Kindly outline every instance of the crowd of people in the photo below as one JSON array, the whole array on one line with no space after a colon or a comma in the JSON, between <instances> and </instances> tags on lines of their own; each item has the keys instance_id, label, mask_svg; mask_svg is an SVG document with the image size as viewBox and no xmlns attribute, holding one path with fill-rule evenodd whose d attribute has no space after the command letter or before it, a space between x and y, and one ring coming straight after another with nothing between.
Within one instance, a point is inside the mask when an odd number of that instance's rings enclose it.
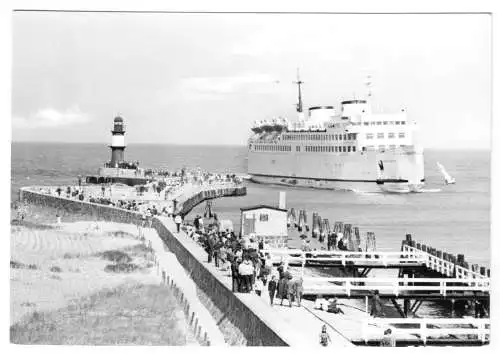
<instances>
[{"instance_id":1,"label":"crowd of people","mask_svg":"<svg viewBox=\"0 0 500 356\"><path fill-rule=\"evenodd\" d=\"M144 214L172 216L176 211L176 203L182 199L184 193L189 194L193 192L184 192L187 185L200 186L226 183L241 184L241 179L234 174L221 174L206 172L199 169L192 170L183 169L179 171L172 172L165 170L148 170L153 180L145 185L133 187L124 186L120 184L82 185L82 179L79 175L77 186L39 188L42 193L72 199L105 205L140 212ZM145 191L150 193L151 197L145 196Z\"/></svg>"},{"instance_id":2,"label":"crowd of people","mask_svg":"<svg viewBox=\"0 0 500 356\"><path fill-rule=\"evenodd\" d=\"M207 261L231 276L233 293L254 293L259 296L263 296L266 290L269 296L270 304L273 305L276 298L282 305L285 298L291 308L293 301L300 307L303 289L303 281L301 277L294 279L285 261L275 268L271 260L271 255L260 252L267 247L263 240L253 236L237 236L233 231L220 229L217 219L207 224L200 215L196 215L192 223L185 223L183 228L190 237L203 247L207 254Z\"/></svg>"}]
</instances>

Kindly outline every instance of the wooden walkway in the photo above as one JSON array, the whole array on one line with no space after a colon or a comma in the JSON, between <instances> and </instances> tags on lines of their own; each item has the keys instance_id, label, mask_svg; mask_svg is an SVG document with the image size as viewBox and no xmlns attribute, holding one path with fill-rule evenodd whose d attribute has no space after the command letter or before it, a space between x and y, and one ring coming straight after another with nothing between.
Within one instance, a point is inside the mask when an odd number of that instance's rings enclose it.
<instances>
[{"instance_id":1,"label":"wooden walkway","mask_svg":"<svg viewBox=\"0 0 500 356\"><path fill-rule=\"evenodd\" d=\"M291 266L303 266L301 267L324 266L332 267L339 266L347 266L363 268L386 268L421 267L425 268L427 259L425 255L420 252L407 251L401 252L363 252L341 251L315 251L307 252L297 249L267 249L260 252L264 255L269 254L273 263L277 265L284 262Z\"/></svg>"},{"instance_id":2,"label":"wooden walkway","mask_svg":"<svg viewBox=\"0 0 500 356\"><path fill-rule=\"evenodd\" d=\"M388 278L372 277L368 278L344 277L303 277L304 296L315 296L319 295L349 298L362 298L372 295L374 291L378 290L381 296L391 298L408 297L415 298L438 299L452 298L457 299L469 298L473 296L477 298L489 298L490 283L489 279L476 279L468 280L457 278Z\"/></svg>"}]
</instances>

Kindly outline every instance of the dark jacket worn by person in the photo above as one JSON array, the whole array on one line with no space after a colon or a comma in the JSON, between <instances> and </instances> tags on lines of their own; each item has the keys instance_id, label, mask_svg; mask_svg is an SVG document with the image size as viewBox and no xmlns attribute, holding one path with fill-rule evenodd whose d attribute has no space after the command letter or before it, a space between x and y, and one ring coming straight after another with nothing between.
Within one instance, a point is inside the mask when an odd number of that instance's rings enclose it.
<instances>
[{"instance_id":1,"label":"dark jacket worn by person","mask_svg":"<svg viewBox=\"0 0 500 356\"><path fill-rule=\"evenodd\" d=\"M277 284L275 280L271 280L270 282L269 280L268 287L269 295L272 297L274 297L275 294L277 289Z\"/></svg>"}]
</instances>

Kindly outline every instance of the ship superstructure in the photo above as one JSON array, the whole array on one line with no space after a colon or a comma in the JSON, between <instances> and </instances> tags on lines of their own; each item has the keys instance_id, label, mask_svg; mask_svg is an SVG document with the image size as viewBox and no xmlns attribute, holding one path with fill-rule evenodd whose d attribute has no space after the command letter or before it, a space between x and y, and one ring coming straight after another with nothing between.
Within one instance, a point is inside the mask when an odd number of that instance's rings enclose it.
<instances>
[{"instance_id":1,"label":"ship superstructure","mask_svg":"<svg viewBox=\"0 0 500 356\"><path fill-rule=\"evenodd\" d=\"M304 114L301 87L302 82L299 77L296 82L298 89L297 119L292 122L283 117L256 122L252 129L253 134L248 141L248 172L254 181L262 183L282 184L322 188L357 189L362 185L377 184L380 188L390 191L418 191L424 183L423 149L415 144L414 133L417 129L417 123L409 121L405 109L395 113L373 113L371 105L371 78L367 80L368 92L367 99L342 100L338 111L334 106L320 106L310 107Z\"/></svg>"}]
</instances>

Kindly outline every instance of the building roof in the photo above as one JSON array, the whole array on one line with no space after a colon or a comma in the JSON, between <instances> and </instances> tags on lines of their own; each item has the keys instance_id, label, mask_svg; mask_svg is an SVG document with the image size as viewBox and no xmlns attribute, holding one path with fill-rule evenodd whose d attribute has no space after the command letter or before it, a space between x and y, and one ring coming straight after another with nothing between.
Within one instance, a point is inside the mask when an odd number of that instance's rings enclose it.
<instances>
[{"instance_id":1,"label":"building roof","mask_svg":"<svg viewBox=\"0 0 500 356\"><path fill-rule=\"evenodd\" d=\"M287 212L287 209L282 209L274 206L266 205L261 204L261 205L250 206L248 207L240 208L241 211L246 211L262 209L268 209L280 211Z\"/></svg>"}]
</instances>

